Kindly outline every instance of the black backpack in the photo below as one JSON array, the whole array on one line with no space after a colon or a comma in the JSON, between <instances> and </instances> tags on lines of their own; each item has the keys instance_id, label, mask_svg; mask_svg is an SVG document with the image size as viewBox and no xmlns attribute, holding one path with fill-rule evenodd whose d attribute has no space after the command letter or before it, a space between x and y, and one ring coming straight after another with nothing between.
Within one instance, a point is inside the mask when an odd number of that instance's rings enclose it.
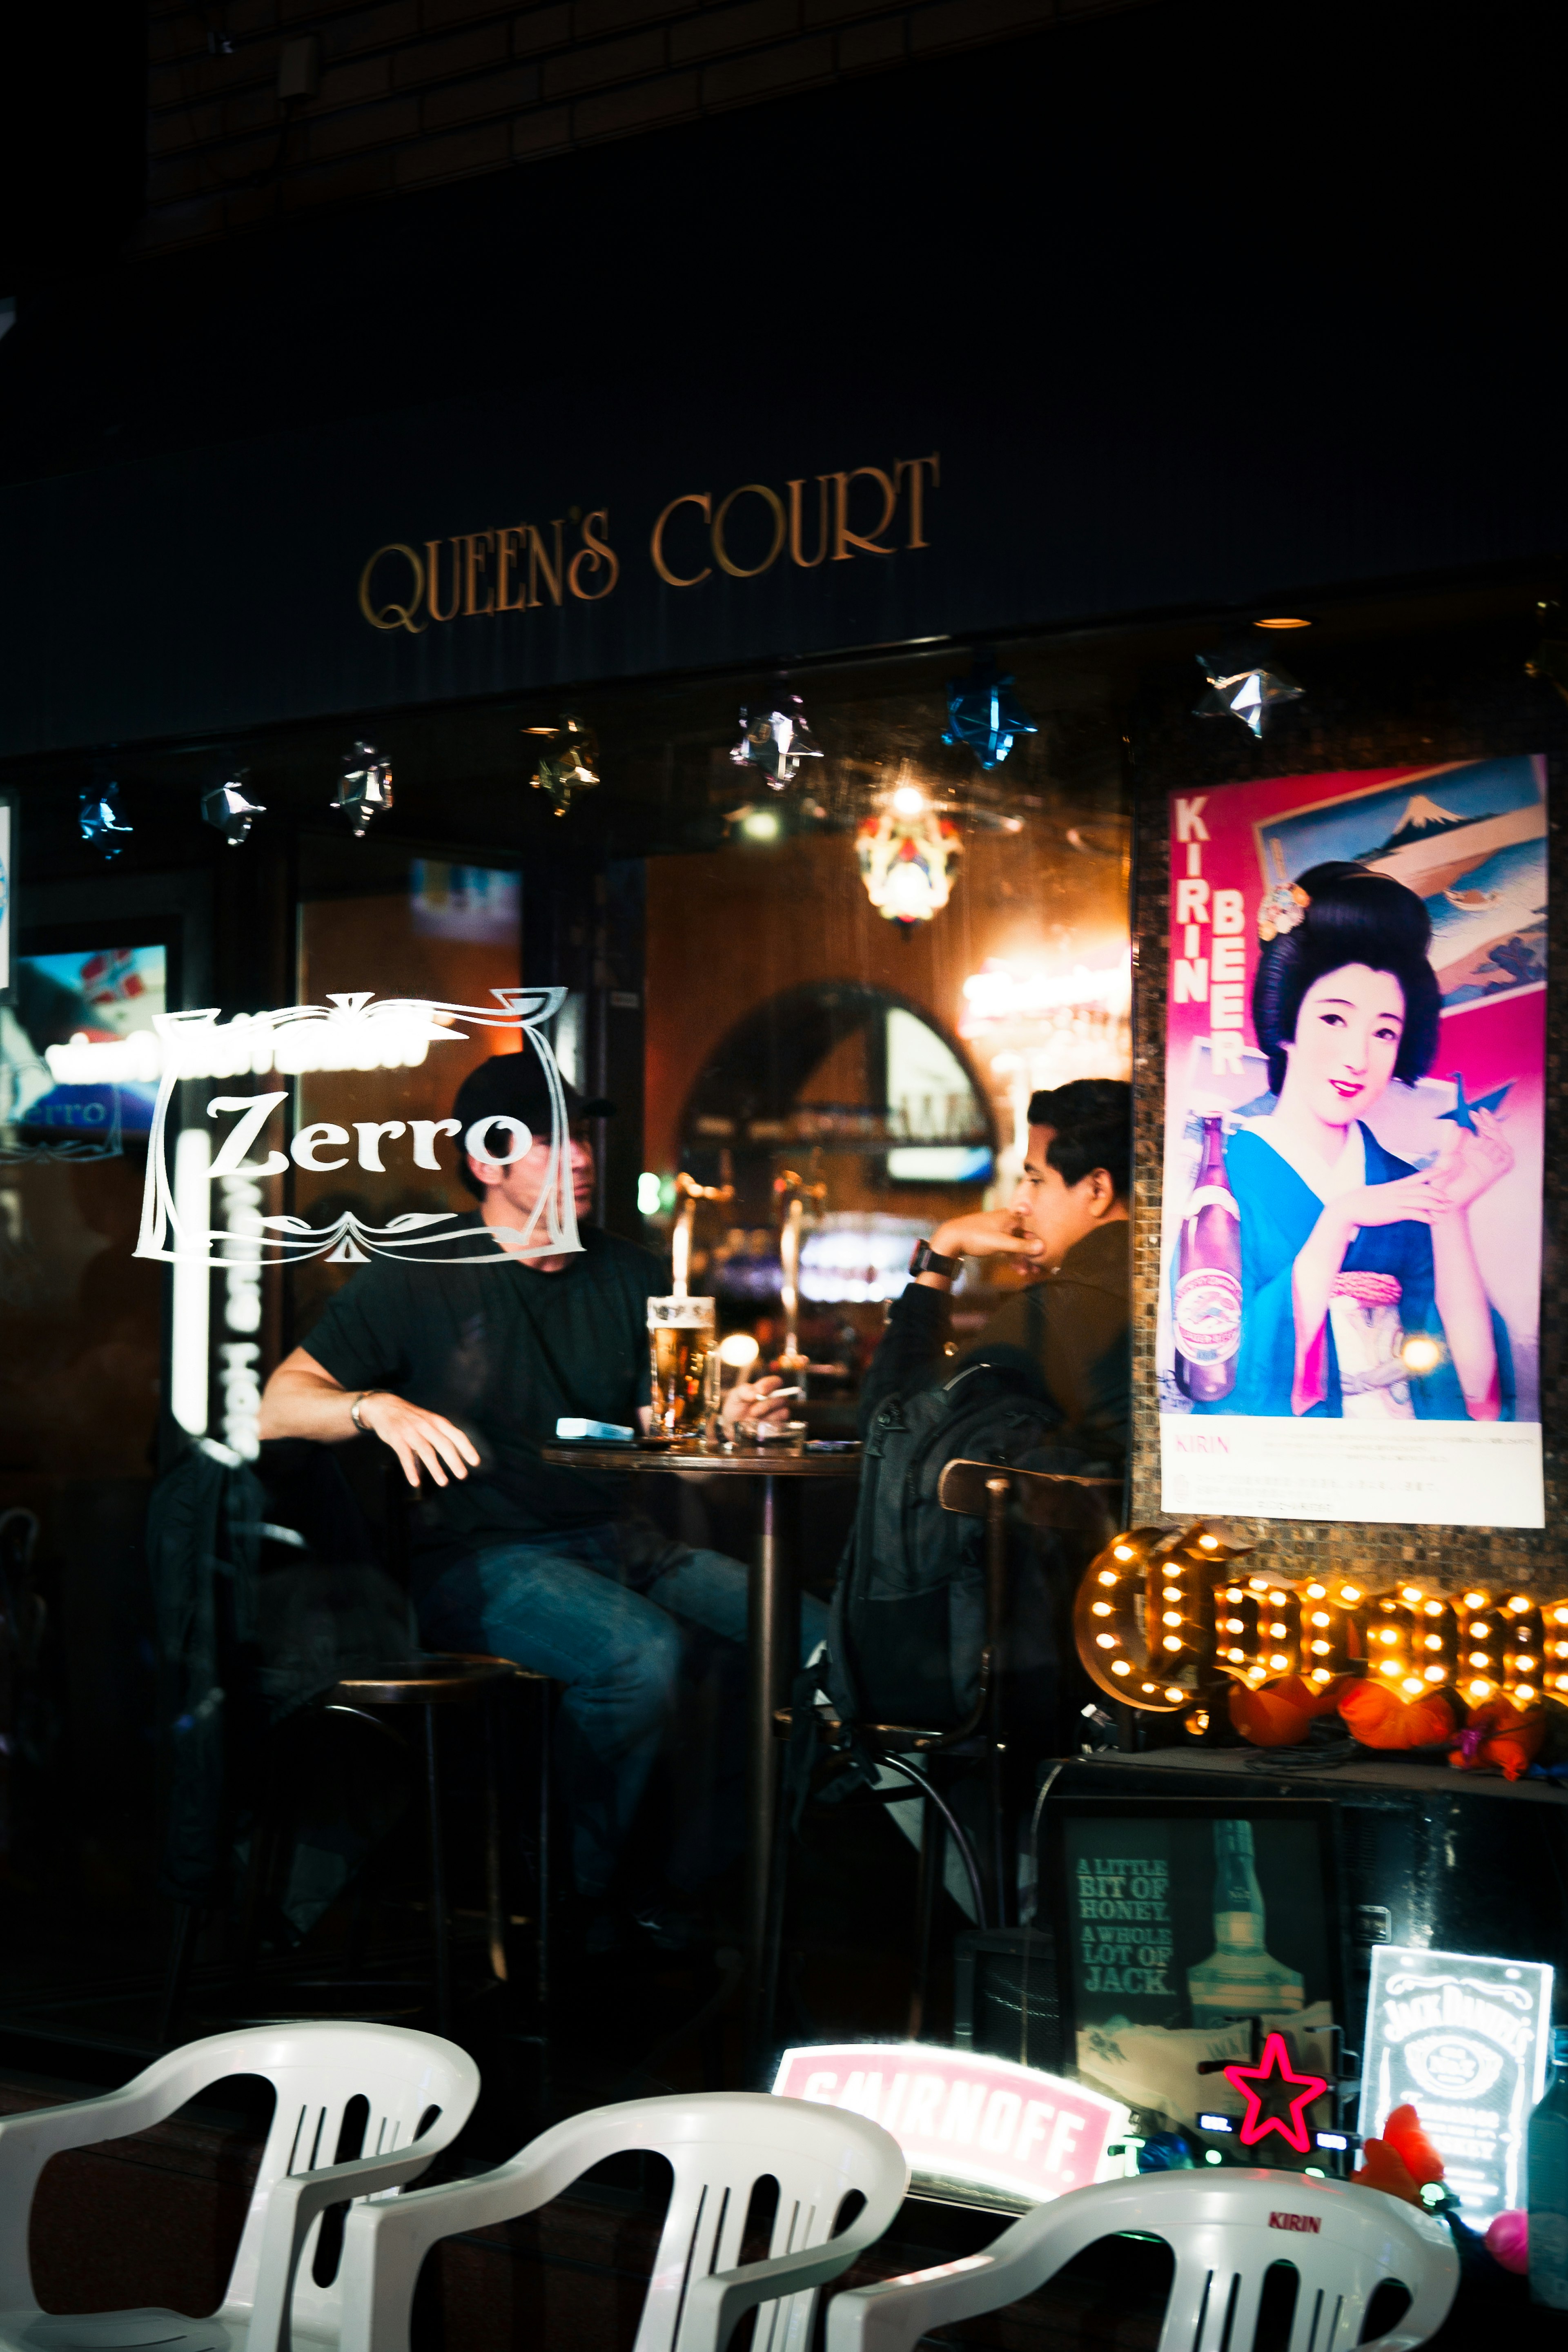
<instances>
[{"instance_id":1,"label":"black backpack","mask_svg":"<svg viewBox=\"0 0 1568 2352\"><path fill-rule=\"evenodd\" d=\"M937 1499L940 1476L948 1461L968 1459L1054 1473L1084 1474L1096 1469L1075 1446L1050 1444L1064 1417L1029 1369L978 1360L939 1386L887 1399L874 1413L867 1433L856 1518L839 1569L831 1613L826 1688L842 1720L949 1730L965 1722L976 1701L985 1630L984 1526L979 1519L943 1509Z\"/></svg>"}]
</instances>

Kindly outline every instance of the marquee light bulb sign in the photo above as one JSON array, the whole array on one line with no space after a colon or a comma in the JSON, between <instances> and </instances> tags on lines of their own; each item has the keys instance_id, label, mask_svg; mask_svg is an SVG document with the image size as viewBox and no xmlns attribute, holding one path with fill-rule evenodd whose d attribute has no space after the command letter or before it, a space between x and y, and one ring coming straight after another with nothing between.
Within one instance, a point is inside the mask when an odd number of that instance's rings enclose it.
<instances>
[{"instance_id":1,"label":"marquee light bulb sign","mask_svg":"<svg viewBox=\"0 0 1568 2352\"><path fill-rule=\"evenodd\" d=\"M1359 2129L1364 2138L1376 2136L1394 2107L1412 2103L1444 2161L1446 2183L1457 2193L1468 2225L1483 2230L1498 2212L1527 2204L1526 2126L1545 2085L1553 1971L1549 1965L1383 1945L1373 1949Z\"/></svg>"},{"instance_id":2,"label":"marquee light bulb sign","mask_svg":"<svg viewBox=\"0 0 1568 2352\"><path fill-rule=\"evenodd\" d=\"M1202 1690L1226 1676L1251 1687L1289 1674L1321 1688L1347 1671L1362 1671L1407 1700L1447 1685L1473 1706L1500 1696L1526 1708L1548 1695L1568 1700L1568 1598L1471 1591L1460 1595L1411 1584L1373 1592L1338 1575L1287 1578L1249 1559L1254 1539L1232 1523L1215 1520L1176 1530L1154 1528L1124 1530L1091 1562L1076 1597L1075 1631L1080 1660L1102 1692L1144 1711L1168 1713L1192 1705Z\"/></svg>"},{"instance_id":3,"label":"marquee light bulb sign","mask_svg":"<svg viewBox=\"0 0 1568 2352\"><path fill-rule=\"evenodd\" d=\"M213 1268L292 1264L317 1257L351 1265L381 1255L416 1263L505 1263L510 1257L564 1254L579 1250L563 1089L545 1027L565 1001L561 988L495 990L495 1005L472 1006L411 998L374 1003L369 993L333 995L325 1005L295 1006L221 1024L214 1009L156 1016L160 1085L152 1121L138 1257ZM431 1049L477 1034L495 1038L497 1049L537 1054L552 1113L547 1158L540 1196L519 1227L487 1225L478 1234L453 1211L409 1212L380 1224L346 1210L319 1227L297 1214L258 1214L258 1182L297 1167L311 1175L354 1168L356 1178L394 1178L402 1190L411 1170L441 1172L437 1145L505 1167L523 1158L536 1139L525 1124L505 1113L481 1118L463 1133L457 1118L321 1119L289 1131L290 1087L238 1088L239 1079L331 1071L395 1071L423 1064ZM121 1050L74 1043L62 1050L74 1078L89 1056ZM210 1206L245 1195L244 1221L214 1223ZM181 1123L178 1087L196 1080L200 1112ZM94 1077L119 1074L94 1065ZM214 1080L237 1082L206 1093ZM138 1037L122 1045L144 1051Z\"/></svg>"}]
</instances>

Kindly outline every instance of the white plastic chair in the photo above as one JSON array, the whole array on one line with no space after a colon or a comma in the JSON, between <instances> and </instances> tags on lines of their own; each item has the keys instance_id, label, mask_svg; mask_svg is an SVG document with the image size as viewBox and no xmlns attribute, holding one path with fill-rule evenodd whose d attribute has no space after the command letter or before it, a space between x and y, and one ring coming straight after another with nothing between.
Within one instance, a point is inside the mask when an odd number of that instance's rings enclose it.
<instances>
[{"instance_id":1,"label":"white plastic chair","mask_svg":"<svg viewBox=\"0 0 1568 2352\"><path fill-rule=\"evenodd\" d=\"M419 2176L466 2122L479 2091L479 2069L461 2049L434 2036L389 2025L307 2023L233 2031L195 2042L161 2058L123 2088L105 2095L0 2119L0 2352L123 2352L156 2346L160 2352L287 2352L290 2329L295 2345L336 2346L342 2312L341 2280L321 2286L311 2274L320 2216L343 2200L394 2189ZM258 2075L275 2085L276 2105L226 2295L217 2314L203 2320L160 2309L69 2315L44 2314L34 2296L28 2254L29 2222L36 2187L46 2162L57 2153L133 2134L163 2120L207 2086L232 2075ZM346 2107L356 2097L369 2102L359 2159L333 2162Z\"/></svg>"},{"instance_id":2,"label":"white plastic chair","mask_svg":"<svg viewBox=\"0 0 1568 2352\"><path fill-rule=\"evenodd\" d=\"M451 2234L491 2226L535 2211L604 2158L623 2151L653 2150L668 2158L675 2179L633 2352L722 2352L742 2315L756 2305L773 2305L758 2318L752 2352L805 2352L819 2287L838 2276L889 2227L907 2189L908 2168L899 2146L878 2124L836 2108L759 2093L662 2096L586 2111L546 2131L504 2165L480 2177L353 2209L346 2223L342 2272L344 2303L342 2352L407 2352L410 2304L422 2261L431 2245ZM778 2182L779 2197L767 2259L736 2266L752 2187L769 2175ZM829 2237L843 2200L852 2189L865 2196L865 2209L840 2235Z\"/></svg>"},{"instance_id":3,"label":"white plastic chair","mask_svg":"<svg viewBox=\"0 0 1568 2352\"><path fill-rule=\"evenodd\" d=\"M837 2296L827 2313L826 2352L908 2352L921 2336L1005 2306L1038 2289L1077 2253L1110 2235L1131 2230L1154 2234L1172 2246L1176 2264L1158 2352L1252 2352L1265 2273L1274 2263L1289 2262L1300 2274L1289 2352L1347 2352L1357 2345L1372 2294L1384 2281L1402 2283L1413 2299L1401 2321L1373 2340L1380 2352L1412 2352L1442 2325L1458 2288L1459 2263L1450 2234L1440 2221L1378 2190L1274 2169L1168 2171L1079 2189L1026 2213L984 2253Z\"/></svg>"}]
</instances>

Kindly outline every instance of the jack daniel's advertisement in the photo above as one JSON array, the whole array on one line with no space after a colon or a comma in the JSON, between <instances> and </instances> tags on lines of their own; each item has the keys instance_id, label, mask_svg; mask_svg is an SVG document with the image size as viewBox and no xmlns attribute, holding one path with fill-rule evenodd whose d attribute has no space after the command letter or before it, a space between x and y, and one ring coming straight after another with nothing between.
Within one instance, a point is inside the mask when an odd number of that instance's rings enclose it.
<instances>
[{"instance_id":1,"label":"jack daniel's advertisement","mask_svg":"<svg viewBox=\"0 0 1568 2352\"><path fill-rule=\"evenodd\" d=\"M1078 2079L1142 2112L1144 2128L1194 2126L1200 2111L1242 2117L1244 2103L1221 2074L1196 2069L1251 2057L1255 2028L1284 2033L1297 2066L1327 2076L1335 2017L1321 1827L1315 1815L1285 1820L1260 1809L1246 1818L1079 1814L1068 1803L1062 1821L1058 1916L1068 1958L1064 1984ZM1331 2121L1325 2099L1313 2127L1328 2128Z\"/></svg>"}]
</instances>

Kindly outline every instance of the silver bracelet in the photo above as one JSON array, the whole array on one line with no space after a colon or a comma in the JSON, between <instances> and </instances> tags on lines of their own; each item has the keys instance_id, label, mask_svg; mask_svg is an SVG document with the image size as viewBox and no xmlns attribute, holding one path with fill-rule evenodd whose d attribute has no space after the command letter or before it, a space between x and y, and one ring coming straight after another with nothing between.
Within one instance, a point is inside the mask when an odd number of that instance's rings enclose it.
<instances>
[{"instance_id":1,"label":"silver bracelet","mask_svg":"<svg viewBox=\"0 0 1568 2352\"><path fill-rule=\"evenodd\" d=\"M363 1433L374 1433L363 1420L361 1411L363 1404L369 1396L384 1392L377 1390L368 1390L359 1392L351 1405L351 1419L356 1430Z\"/></svg>"}]
</instances>

